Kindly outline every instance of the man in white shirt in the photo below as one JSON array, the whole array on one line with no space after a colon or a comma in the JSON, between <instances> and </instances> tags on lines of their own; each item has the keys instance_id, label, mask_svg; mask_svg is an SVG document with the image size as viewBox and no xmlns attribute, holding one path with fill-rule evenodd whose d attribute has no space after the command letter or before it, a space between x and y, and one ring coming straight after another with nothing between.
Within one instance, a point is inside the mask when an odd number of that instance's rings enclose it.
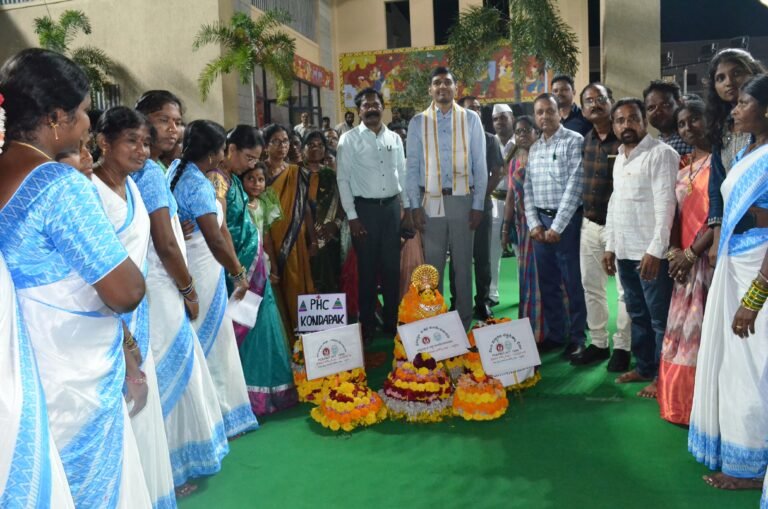
<instances>
[{"instance_id":1,"label":"man in white shirt","mask_svg":"<svg viewBox=\"0 0 768 509\"><path fill-rule=\"evenodd\" d=\"M358 286L360 318L364 339L369 342L374 333L378 275L381 276L384 303L383 310L384 331L393 335L396 330L399 299L401 207L408 208L408 201L405 191L405 161L403 144L399 136L388 129L382 122L384 100L381 94L371 87L358 93L355 99L361 123L341 136L337 149L337 179L341 203L347 215L358 262ZM411 229L410 214L406 214L405 227Z\"/></svg>"},{"instance_id":2,"label":"man in white shirt","mask_svg":"<svg viewBox=\"0 0 768 509\"><path fill-rule=\"evenodd\" d=\"M310 118L310 114L307 112L302 112L300 116L301 123L294 127L294 131L303 139L307 132L317 130L315 126L311 125Z\"/></svg>"},{"instance_id":3,"label":"man in white shirt","mask_svg":"<svg viewBox=\"0 0 768 509\"><path fill-rule=\"evenodd\" d=\"M605 228L606 250L603 260L604 269L610 276L618 272L625 296L626 307L631 319L632 352L636 359L636 368L618 377L616 383L648 381L648 385L637 394L642 397L656 398L656 379L673 285L668 273L667 252L676 203L675 189L680 157L673 148L647 134L647 122L644 102L640 99L632 98L618 101L612 108L612 119L614 132L621 142L613 171L613 192L609 202Z\"/></svg>"},{"instance_id":4,"label":"man in white shirt","mask_svg":"<svg viewBox=\"0 0 768 509\"><path fill-rule=\"evenodd\" d=\"M338 124L335 129L339 135L341 135L350 130L354 129L354 113L351 111L347 111L344 116L344 122Z\"/></svg>"},{"instance_id":5,"label":"man in white shirt","mask_svg":"<svg viewBox=\"0 0 768 509\"><path fill-rule=\"evenodd\" d=\"M490 294L489 299L494 307L499 301L499 295L498 286L502 253L507 250L505 245L503 249L500 241L505 215L505 204L509 181L506 164L502 176L497 186L491 192L492 204L493 208L492 212L491 279ZM505 162L514 147L514 124L515 118L512 109L506 104L497 104L493 106L492 116L493 126L496 133L496 138L502 148L502 155Z\"/></svg>"}]
</instances>

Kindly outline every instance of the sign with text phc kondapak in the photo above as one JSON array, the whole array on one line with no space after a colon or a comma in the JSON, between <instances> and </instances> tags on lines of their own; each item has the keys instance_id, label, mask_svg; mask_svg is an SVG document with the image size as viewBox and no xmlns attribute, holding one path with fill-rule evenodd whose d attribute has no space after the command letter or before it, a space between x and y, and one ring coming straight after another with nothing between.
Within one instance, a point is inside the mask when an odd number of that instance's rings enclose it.
<instances>
[{"instance_id":1,"label":"sign with text phc kondapak","mask_svg":"<svg viewBox=\"0 0 768 509\"><path fill-rule=\"evenodd\" d=\"M335 293L331 294L298 295L298 321L297 332L314 332L342 326L347 324L347 316L346 293Z\"/></svg>"}]
</instances>

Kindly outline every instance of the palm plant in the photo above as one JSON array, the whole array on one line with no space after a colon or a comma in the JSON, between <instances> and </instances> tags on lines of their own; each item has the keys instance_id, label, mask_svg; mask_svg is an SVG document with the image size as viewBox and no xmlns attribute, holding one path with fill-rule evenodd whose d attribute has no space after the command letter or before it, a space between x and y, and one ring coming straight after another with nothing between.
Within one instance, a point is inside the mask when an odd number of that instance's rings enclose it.
<instances>
[{"instance_id":1,"label":"palm plant","mask_svg":"<svg viewBox=\"0 0 768 509\"><path fill-rule=\"evenodd\" d=\"M75 10L65 10L56 22L49 16L34 19L34 30L37 35L41 47L66 55L82 68L88 78L92 91L98 92L103 90L106 85L110 84L110 78L113 77L116 65L102 49L91 46L84 46L71 50L70 46L80 31L87 35L91 34L92 28L89 20L83 11Z\"/></svg>"},{"instance_id":2,"label":"palm plant","mask_svg":"<svg viewBox=\"0 0 768 509\"><path fill-rule=\"evenodd\" d=\"M414 52L406 54L401 62L397 74L397 80L402 83L402 88L393 92L391 97L392 105L404 109L412 109L420 111L426 108L430 103L431 99L427 93L430 83L431 66L422 58L418 58L418 53Z\"/></svg>"},{"instance_id":3,"label":"palm plant","mask_svg":"<svg viewBox=\"0 0 768 509\"><path fill-rule=\"evenodd\" d=\"M447 59L450 67L459 83L470 89L487 66L487 62L492 59L493 55L503 41L500 30L503 26L501 12L494 8L473 6L463 11L448 33L448 40Z\"/></svg>"},{"instance_id":4,"label":"palm plant","mask_svg":"<svg viewBox=\"0 0 768 509\"><path fill-rule=\"evenodd\" d=\"M515 76L518 88L525 76L525 68L529 57L534 56L539 63L558 72L573 75L578 71L578 51L576 34L563 19L551 0L510 0L508 30Z\"/></svg>"},{"instance_id":5,"label":"palm plant","mask_svg":"<svg viewBox=\"0 0 768 509\"><path fill-rule=\"evenodd\" d=\"M238 73L242 84L250 84L253 107L253 124L256 125L256 84L254 78L254 72L257 66L275 77L278 102L283 103L289 99L294 75L293 67L295 48L295 39L279 28L291 21L290 15L284 10L268 10L256 20L244 13L235 13L229 23L218 22L201 27L193 42L193 49L196 50L209 44L220 44L223 48L222 54L206 64L198 79L198 88L204 101L209 94L213 82L220 76L234 71Z\"/></svg>"}]
</instances>

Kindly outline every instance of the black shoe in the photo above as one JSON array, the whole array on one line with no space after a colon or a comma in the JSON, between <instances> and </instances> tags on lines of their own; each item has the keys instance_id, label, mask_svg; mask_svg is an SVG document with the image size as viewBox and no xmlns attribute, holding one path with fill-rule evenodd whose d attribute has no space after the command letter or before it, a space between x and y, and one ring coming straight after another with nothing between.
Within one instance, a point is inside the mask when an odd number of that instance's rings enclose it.
<instances>
[{"instance_id":1,"label":"black shoe","mask_svg":"<svg viewBox=\"0 0 768 509\"><path fill-rule=\"evenodd\" d=\"M614 349L613 353L607 366L607 370L610 372L624 372L628 371L630 364L631 356L630 352L625 350L619 349Z\"/></svg>"},{"instance_id":2,"label":"black shoe","mask_svg":"<svg viewBox=\"0 0 768 509\"><path fill-rule=\"evenodd\" d=\"M553 351L562 349L564 345L561 343L550 340L545 340L537 345L539 353L545 353Z\"/></svg>"},{"instance_id":3,"label":"black shoe","mask_svg":"<svg viewBox=\"0 0 768 509\"><path fill-rule=\"evenodd\" d=\"M494 316L491 308L486 304L481 305L476 305L474 309L474 317L480 320L484 321Z\"/></svg>"},{"instance_id":4,"label":"black shoe","mask_svg":"<svg viewBox=\"0 0 768 509\"><path fill-rule=\"evenodd\" d=\"M610 357L609 347L601 348L591 345L586 348L582 354L578 356L572 355L571 360L571 365L587 365L606 360Z\"/></svg>"},{"instance_id":5,"label":"black shoe","mask_svg":"<svg viewBox=\"0 0 768 509\"><path fill-rule=\"evenodd\" d=\"M575 343L569 343L565 348L562 353L562 357L566 359L570 360L574 357L577 357L583 354L586 349L583 345Z\"/></svg>"}]
</instances>

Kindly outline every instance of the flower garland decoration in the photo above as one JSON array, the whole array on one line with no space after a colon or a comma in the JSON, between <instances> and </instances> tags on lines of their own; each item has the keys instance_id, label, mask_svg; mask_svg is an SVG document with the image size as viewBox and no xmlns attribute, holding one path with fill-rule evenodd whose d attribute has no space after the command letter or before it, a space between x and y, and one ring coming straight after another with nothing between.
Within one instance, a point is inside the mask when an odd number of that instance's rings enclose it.
<instances>
[{"instance_id":1,"label":"flower garland decoration","mask_svg":"<svg viewBox=\"0 0 768 509\"><path fill-rule=\"evenodd\" d=\"M318 406L312 409L310 413L311 418L323 426L333 431L342 431L349 432L360 426L369 426L382 421L387 417L387 408L377 393L369 389L365 383L357 383L350 381L351 375L343 375L330 377Z\"/></svg>"},{"instance_id":2,"label":"flower garland decoration","mask_svg":"<svg viewBox=\"0 0 768 509\"><path fill-rule=\"evenodd\" d=\"M5 139L5 119L6 121L5 110L1 107L4 102L4 98L2 94L0 94L0 154L2 154L2 149L4 145Z\"/></svg>"},{"instance_id":3,"label":"flower garland decoration","mask_svg":"<svg viewBox=\"0 0 768 509\"><path fill-rule=\"evenodd\" d=\"M445 313L448 309L443 297L437 289L439 279L437 270L433 266L424 264L415 268L412 274L410 284L398 307L398 320L401 324L413 322ZM396 334L394 341L393 370L407 361L407 356L399 334Z\"/></svg>"},{"instance_id":4,"label":"flower garland decoration","mask_svg":"<svg viewBox=\"0 0 768 509\"><path fill-rule=\"evenodd\" d=\"M470 351L462 355L444 361L454 381L458 381L462 374L473 373L479 369L482 370L482 363L476 345L473 331L479 328L511 321L509 318L490 318L483 322L476 322L472 329L468 334L468 338L470 345ZM526 377L517 383L510 386L506 387L506 391L521 391L535 386L541 379L541 375L540 371L534 368L517 371L518 375Z\"/></svg>"},{"instance_id":5,"label":"flower garland decoration","mask_svg":"<svg viewBox=\"0 0 768 509\"><path fill-rule=\"evenodd\" d=\"M409 422L440 422L444 417L452 415L451 398L453 391L450 379L442 364L434 360L430 354L420 353L415 358L413 363L405 362L390 373L385 381L384 386L379 392L388 409L390 418L397 419L404 419Z\"/></svg>"},{"instance_id":6,"label":"flower garland decoration","mask_svg":"<svg viewBox=\"0 0 768 509\"><path fill-rule=\"evenodd\" d=\"M327 386L339 376L354 383L367 384L367 376L363 368L358 368L335 375L327 377L311 380L307 379L303 349L303 344L300 337L294 344L291 365L293 376L300 402L318 403L323 396L328 387Z\"/></svg>"},{"instance_id":7,"label":"flower garland decoration","mask_svg":"<svg viewBox=\"0 0 768 509\"><path fill-rule=\"evenodd\" d=\"M478 354L472 329L468 334L468 339L470 346L470 350L464 354L444 360L444 362L450 374L453 381L457 382L461 376L467 373L471 373L478 368L482 371L482 364L479 353ZM473 329L486 325L482 322L477 322L473 327Z\"/></svg>"},{"instance_id":8,"label":"flower garland decoration","mask_svg":"<svg viewBox=\"0 0 768 509\"><path fill-rule=\"evenodd\" d=\"M454 414L466 420L492 420L500 418L506 411L508 407L508 401L504 387L499 380L489 376L480 367L459 377L452 404Z\"/></svg>"}]
</instances>

